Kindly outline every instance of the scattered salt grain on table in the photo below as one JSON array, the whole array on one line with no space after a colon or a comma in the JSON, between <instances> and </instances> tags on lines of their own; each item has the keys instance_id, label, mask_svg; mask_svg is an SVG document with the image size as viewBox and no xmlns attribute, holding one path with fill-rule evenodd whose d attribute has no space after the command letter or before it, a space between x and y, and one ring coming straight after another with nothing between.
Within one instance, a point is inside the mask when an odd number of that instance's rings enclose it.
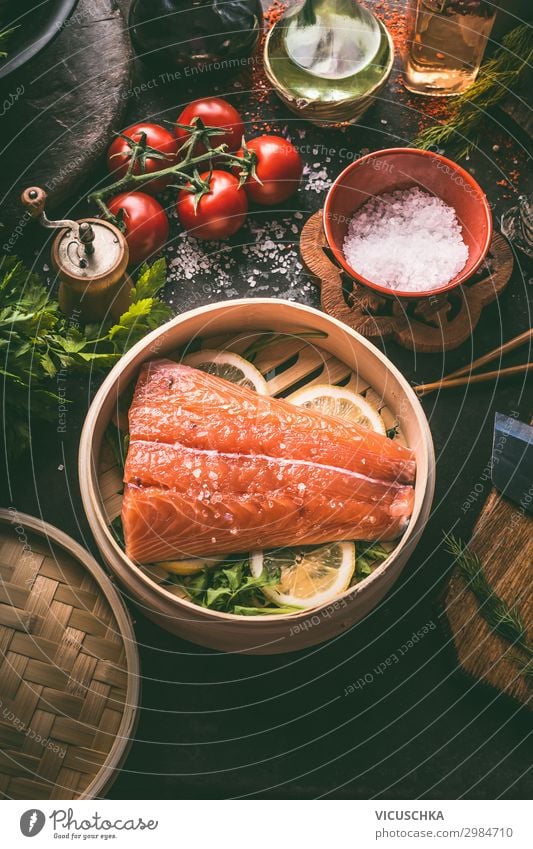
<instances>
[{"instance_id":1,"label":"scattered salt grain on table","mask_svg":"<svg viewBox=\"0 0 533 849\"><path fill-rule=\"evenodd\" d=\"M353 269L373 283L402 291L426 291L440 288L450 282L464 267L468 258L468 249L462 238L462 229L454 209L440 199L416 187L373 197L357 210L351 219L343 247L345 258Z\"/></svg>"}]
</instances>

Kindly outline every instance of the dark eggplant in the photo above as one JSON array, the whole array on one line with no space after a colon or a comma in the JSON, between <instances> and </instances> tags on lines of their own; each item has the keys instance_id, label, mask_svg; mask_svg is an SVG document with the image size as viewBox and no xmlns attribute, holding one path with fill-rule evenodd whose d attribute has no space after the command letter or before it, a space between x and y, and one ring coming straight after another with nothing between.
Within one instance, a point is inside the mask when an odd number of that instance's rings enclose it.
<instances>
[{"instance_id":1,"label":"dark eggplant","mask_svg":"<svg viewBox=\"0 0 533 849\"><path fill-rule=\"evenodd\" d=\"M237 73L245 67L245 60L252 55L257 44L262 22L262 12L260 0L134 0L130 13L129 23L133 44L139 57L147 63L161 70L191 72L198 71L229 75Z\"/></svg>"}]
</instances>

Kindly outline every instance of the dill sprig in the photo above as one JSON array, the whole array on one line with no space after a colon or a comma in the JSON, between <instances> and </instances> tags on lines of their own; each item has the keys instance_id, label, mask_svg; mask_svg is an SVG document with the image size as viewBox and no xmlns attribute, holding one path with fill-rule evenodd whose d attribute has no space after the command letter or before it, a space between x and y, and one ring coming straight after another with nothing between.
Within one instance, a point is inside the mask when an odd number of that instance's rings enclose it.
<instances>
[{"instance_id":1,"label":"dill sprig","mask_svg":"<svg viewBox=\"0 0 533 849\"><path fill-rule=\"evenodd\" d=\"M479 558L461 541L457 539L451 534L445 533L444 538L447 549L454 557L457 568L464 579L468 588L475 596L479 604L479 613L494 633L525 655L526 660L521 656L516 654L510 656L512 661L518 666L522 676L529 680L533 679L533 646L528 639L526 627L519 609L514 605L510 606L498 596L490 584Z\"/></svg>"},{"instance_id":2,"label":"dill sprig","mask_svg":"<svg viewBox=\"0 0 533 849\"><path fill-rule=\"evenodd\" d=\"M518 26L505 35L500 46L492 58L482 65L476 81L454 100L445 123L433 125L420 133L412 142L413 146L426 149L451 143L458 144L457 156L466 156L476 147L478 140L478 128L487 111L493 107L517 85L523 75L530 71L533 60L533 44L530 25L526 23Z\"/></svg>"}]
</instances>

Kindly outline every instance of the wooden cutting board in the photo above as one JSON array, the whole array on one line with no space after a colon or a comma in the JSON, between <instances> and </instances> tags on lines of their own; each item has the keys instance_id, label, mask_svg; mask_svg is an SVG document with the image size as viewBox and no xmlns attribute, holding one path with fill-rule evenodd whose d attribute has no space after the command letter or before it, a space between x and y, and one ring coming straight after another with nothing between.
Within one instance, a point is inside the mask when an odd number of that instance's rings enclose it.
<instances>
[{"instance_id":1,"label":"wooden cutting board","mask_svg":"<svg viewBox=\"0 0 533 849\"><path fill-rule=\"evenodd\" d=\"M533 593L531 589L533 560L533 517L493 489L476 524L469 547L479 557L488 579L496 594L508 604L517 606L528 629L528 639L533 640ZM518 666L510 659L515 650L491 630L479 612L479 604L457 569L451 578L445 602L445 608L459 661L467 673L486 682L531 707L531 685L518 673Z\"/></svg>"}]
</instances>

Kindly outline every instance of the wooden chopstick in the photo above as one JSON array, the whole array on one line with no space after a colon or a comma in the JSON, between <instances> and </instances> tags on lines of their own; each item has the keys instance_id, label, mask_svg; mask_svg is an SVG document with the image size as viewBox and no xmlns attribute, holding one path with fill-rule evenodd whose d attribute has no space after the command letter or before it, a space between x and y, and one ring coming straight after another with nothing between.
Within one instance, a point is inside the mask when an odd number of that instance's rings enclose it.
<instances>
[{"instance_id":1,"label":"wooden chopstick","mask_svg":"<svg viewBox=\"0 0 533 849\"><path fill-rule=\"evenodd\" d=\"M446 381L468 373L517 348L524 344L528 341L533 339L533 328L532 328L503 344L467 365L443 377L441 381Z\"/></svg>"},{"instance_id":2,"label":"wooden chopstick","mask_svg":"<svg viewBox=\"0 0 533 849\"><path fill-rule=\"evenodd\" d=\"M503 378L517 374L528 372L533 370L533 362L510 367L504 369L487 372L479 374L459 376L451 379L447 378L431 383L419 385L414 387L414 391L420 396L439 389L444 389L451 388L472 383L479 383L498 378Z\"/></svg>"}]
</instances>

